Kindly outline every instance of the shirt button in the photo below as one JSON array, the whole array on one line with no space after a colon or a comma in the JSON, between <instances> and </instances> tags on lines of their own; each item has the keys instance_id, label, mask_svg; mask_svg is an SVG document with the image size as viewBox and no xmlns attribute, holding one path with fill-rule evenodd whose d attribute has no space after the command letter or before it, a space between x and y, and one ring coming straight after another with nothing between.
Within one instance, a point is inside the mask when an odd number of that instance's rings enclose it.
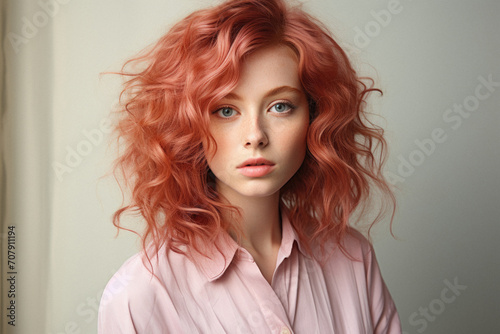
<instances>
[{"instance_id":1,"label":"shirt button","mask_svg":"<svg viewBox=\"0 0 500 334\"><path fill-rule=\"evenodd\" d=\"M290 330L286 327L283 327L281 330L280 334L291 334Z\"/></svg>"}]
</instances>

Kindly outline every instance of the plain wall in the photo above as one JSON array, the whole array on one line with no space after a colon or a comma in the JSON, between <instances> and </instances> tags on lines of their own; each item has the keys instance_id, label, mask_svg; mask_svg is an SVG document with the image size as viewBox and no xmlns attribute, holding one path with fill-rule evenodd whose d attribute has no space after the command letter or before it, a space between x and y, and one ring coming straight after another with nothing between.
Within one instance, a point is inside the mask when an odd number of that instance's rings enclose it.
<instances>
[{"instance_id":1,"label":"plain wall","mask_svg":"<svg viewBox=\"0 0 500 334\"><path fill-rule=\"evenodd\" d=\"M361 74L373 76L385 95L370 97L370 109L383 117L375 120L385 128L390 147L387 175L397 187L398 208L393 225L397 240L390 237L387 220L375 229L374 242L382 272L398 308L404 331L408 333L498 333L500 261L498 254L500 200L500 73L499 60L500 2L492 0L473 1L387 1L304 0L304 7L325 22L353 58ZM104 1L60 0L47 23L15 51L8 39L4 44L7 66L6 114L4 118L5 156L10 159L6 166L7 223L17 225L19 242L26 255L19 260L19 326L6 333L96 333L97 307L103 289L109 278L129 256L138 251L140 244L132 233L121 232L116 240L110 217L122 202L121 194L112 177L100 178L109 171L115 154L108 146L109 113L118 96L120 80L111 75L100 76L101 72L118 70L125 61L156 40L175 22L197 8L208 6L215 1L190 0ZM23 25L45 9L36 1L9 1L8 24L4 31L22 34ZM55 171L54 166L66 166L65 172ZM140 226L137 220L129 219L130 226ZM72 152L85 152L76 158Z\"/></svg>"}]
</instances>

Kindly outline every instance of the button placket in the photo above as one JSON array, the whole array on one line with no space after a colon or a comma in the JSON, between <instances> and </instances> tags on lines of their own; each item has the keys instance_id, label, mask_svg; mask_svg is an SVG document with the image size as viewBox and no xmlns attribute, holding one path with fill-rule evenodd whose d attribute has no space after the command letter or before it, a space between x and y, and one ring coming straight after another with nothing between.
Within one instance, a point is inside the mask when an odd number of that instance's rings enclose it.
<instances>
[{"instance_id":1,"label":"button placket","mask_svg":"<svg viewBox=\"0 0 500 334\"><path fill-rule=\"evenodd\" d=\"M287 327L282 327L280 333L281 334L291 334L291 332L289 328Z\"/></svg>"},{"instance_id":2,"label":"button placket","mask_svg":"<svg viewBox=\"0 0 500 334\"><path fill-rule=\"evenodd\" d=\"M279 297L279 295L269 283L265 279L250 253L246 250L240 248L238 256L240 260L238 266L240 266L242 271L249 273L247 277L252 280L252 289L255 297L255 301L259 304L262 318L272 330L273 333L286 333L291 334L294 332L289 329L290 324L288 324L288 315L282 301Z\"/></svg>"}]
</instances>

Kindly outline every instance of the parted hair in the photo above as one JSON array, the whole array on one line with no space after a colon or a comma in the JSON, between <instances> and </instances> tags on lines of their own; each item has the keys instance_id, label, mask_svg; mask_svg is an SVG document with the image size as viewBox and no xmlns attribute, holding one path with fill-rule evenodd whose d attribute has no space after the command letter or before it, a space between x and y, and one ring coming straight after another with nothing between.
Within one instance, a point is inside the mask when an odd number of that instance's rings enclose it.
<instances>
[{"instance_id":1,"label":"parted hair","mask_svg":"<svg viewBox=\"0 0 500 334\"><path fill-rule=\"evenodd\" d=\"M130 192L130 198L114 215L113 224L123 230L122 217L124 213L135 213L143 216L145 229L141 233L144 249L151 247L157 252L163 245L176 252L185 253L186 246L199 250L200 242L213 242L220 234L229 230L231 224L222 218L222 210L234 209L221 199L214 188L203 148L203 141L215 142L208 131L210 107L237 86L243 59L258 49L273 45L285 45L295 53L298 59L300 80L309 102L310 122L307 137L307 152L302 166L280 191L281 203L288 208L290 220L302 244L311 252L311 245L324 245L330 240L340 243L349 230L351 215L368 203L376 188L392 206L394 216L395 198L382 173L386 152L383 130L368 119L365 108L367 93L379 90L372 87L373 81L359 77L342 49L325 26L298 6L291 6L280 0L230 0L213 7L196 11L180 21L155 43L127 62L119 73L125 78L116 130L122 148L114 169ZM375 219L370 219L370 227L386 213L387 205L382 205Z\"/></svg>"}]
</instances>

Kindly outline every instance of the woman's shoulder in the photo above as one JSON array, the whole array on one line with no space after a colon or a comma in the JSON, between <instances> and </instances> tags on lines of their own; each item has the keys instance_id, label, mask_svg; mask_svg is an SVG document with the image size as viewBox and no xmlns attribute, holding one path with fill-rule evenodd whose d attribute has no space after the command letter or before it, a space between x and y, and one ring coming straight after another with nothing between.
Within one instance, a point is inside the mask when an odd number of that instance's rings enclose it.
<instances>
[{"instance_id":1,"label":"woman's shoulder","mask_svg":"<svg viewBox=\"0 0 500 334\"><path fill-rule=\"evenodd\" d=\"M119 305L127 305L130 301L139 298L143 298L154 293L157 286L154 275L156 264L152 261L148 268L148 263L146 258L144 252L138 252L127 259L115 273L107 283L102 295L100 308L109 307L115 308Z\"/></svg>"},{"instance_id":2,"label":"woman's shoulder","mask_svg":"<svg viewBox=\"0 0 500 334\"><path fill-rule=\"evenodd\" d=\"M377 265L374 249L371 242L364 234L353 228L349 228L340 240L331 239L322 246L316 246L313 250L313 257L328 275L333 274L338 275L342 272L345 275L349 276L352 280L356 279L364 281L369 277L374 265Z\"/></svg>"},{"instance_id":3,"label":"woman's shoulder","mask_svg":"<svg viewBox=\"0 0 500 334\"><path fill-rule=\"evenodd\" d=\"M183 290L180 282L188 281L189 275L196 276L196 269L186 256L160 248L158 253L148 258L143 250L127 259L114 275L110 279L103 292L99 308L99 333L122 332L142 332L152 330L152 326L167 326L163 323L168 319L172 325L178 323L172 318L175 314L175 305L181 297Z\"/></svg>"},{"instance_id":4,"label":"woman's shoulder","mask_svg":"<svg viewBox=\"0 0 500 334\"><path fill-rule=\"evenodd\" d=\"M156 289L164 289L166 286L166 280L174 274L178 275L185 271L194 266L191 262L188 257L183 254L172 251L165 247L161 247L156 253L149 252L148 257L144 250L133 255L126 260L111 278L107 284L105 290L111 292L115 295L120 294L124 294L131 298L135 295L140 295L142 298L145 294L154 293Z\"/></svg>"},{"instance_id":5,"label":"woman's shoulder","mask_svg":"<svg viewBox=\"0 0 500 334\"><path fill-rule=\"evenodd\" d=\"M328 251L329 250L332 255L337 255L338 257L345 258L352 260L364 261L369 257L373 256L373 247L371 243L366 236L356 229L350 226L340 240L331 240L327 242L324 248Z\"/></svg>"},{"instance_id":6,"label":"woman's shoulder","mask_svg":"<svg viewBox=\"0 0 500 334\"><path fill-rule=\"evenodd\" d=\"M346 247L349 247L353 249L357 249L360 251L367 252L371 252L373 249L372 244L366 236L362 233L356 229L352 227L350 227L346 232L344 243L345 243Z\"/></svg>"}]
</instances>

